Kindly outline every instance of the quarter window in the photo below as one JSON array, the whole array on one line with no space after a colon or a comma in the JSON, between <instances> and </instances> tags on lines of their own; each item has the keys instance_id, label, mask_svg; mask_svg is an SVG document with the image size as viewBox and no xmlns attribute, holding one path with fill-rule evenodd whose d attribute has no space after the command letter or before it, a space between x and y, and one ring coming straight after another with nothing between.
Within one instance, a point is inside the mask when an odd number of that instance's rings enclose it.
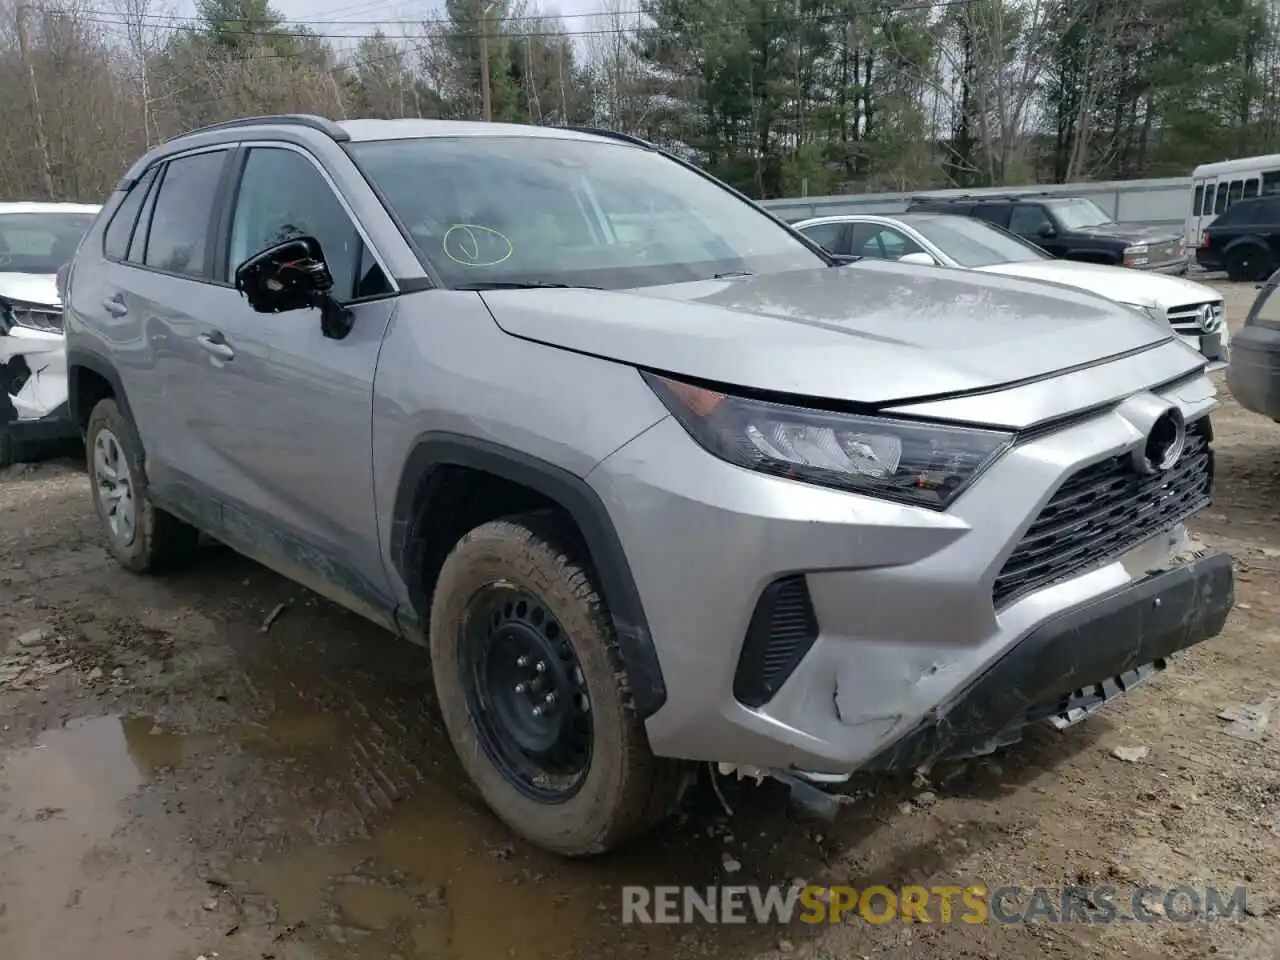
<instances>
[{"instance_id":1,"label":"quarter window","mask_svg":"<svg viewBox=\"0 0 1280 960\"><path fill-rule=\"evenodd\" d=\"M104 240L104 253L108 258L121 260L126 258L131 240L140 210L156 175L157 167L152 167L146 171L132 187L121 202L106 229Z\"/></svg>"},{"instance_id":2,"label":"quarter window","mask_svg":"<svg viewBox=\"0 0 1280 960\"><path fill-rule=\"evenodd\" d=\"M211 218L227 151L214 151L179 158L169 162L162 178L152 213L143 261L147 267L191 277L207 277L205 266L207 246Z\"/></svg>"}]
</instances>

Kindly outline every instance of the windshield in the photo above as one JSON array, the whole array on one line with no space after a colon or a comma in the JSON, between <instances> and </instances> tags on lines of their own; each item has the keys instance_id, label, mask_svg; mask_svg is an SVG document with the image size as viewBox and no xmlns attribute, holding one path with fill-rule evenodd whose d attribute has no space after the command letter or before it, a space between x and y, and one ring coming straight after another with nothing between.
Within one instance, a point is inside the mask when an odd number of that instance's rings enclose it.
<instances>
[{"instance_id":1,"label":"windshield","mask_svg":"<svg viewBox=\"0 0 1280 960\"><path fill-rule=\"evenodd\" d=\"M1048 205L1064 229L1073 230L1098 226L1115 222L1103 210L1090 200L1082 198L1049 201Z\"/></svg>"},{"instance_id":2,"label":"windshield","mask_svg":"<svg viewBox=\"0 0 1280 960\"><path fill-rule=\"evenodd\" d=\"M916 231L962 267L977 268L1007 263L1024 262L1053 259L1045 252L996 226L974 219L956 216L925 219L911 222Z\"/></svg>"},{"instance_id":3,"label":"windshield","mask_svg":"<svg viewBox=\"0 0 1280 960\"><path fill-rule=\"evenodd\" d=\"M724 274L761 274L825 266L826 261L785 228L717 184L655 152L629 145L544 137L475 137L375 141L348 144L349 152L409 232L420 253L450 287L532 283L624 288L705 279Z\"/></svg>"},{"instance_id":4,"label":"windshield","mask_svg":"<svg viewBox=\"0 0 1280 960\"><path fill-rule=\"evenodd\" d=\"M94 217L93 213L0 213L0 273L55 274L58 268L71 260L81 239L92 224Z\"/></svg>"}]
</instances>

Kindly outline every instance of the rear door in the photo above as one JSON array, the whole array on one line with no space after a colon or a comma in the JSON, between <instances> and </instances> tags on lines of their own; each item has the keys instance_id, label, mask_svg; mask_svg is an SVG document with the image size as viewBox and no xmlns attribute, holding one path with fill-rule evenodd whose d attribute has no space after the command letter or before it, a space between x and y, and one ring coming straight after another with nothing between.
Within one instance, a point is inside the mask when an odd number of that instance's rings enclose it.
<instances>
[{"instance_id":1,"label":"rear door","mask_svg":"<svg viewBox=\"0 0 1280 960\"><path fill-rule=\"evenodd\" d=\"M204 494L226 482L225 472L196 441L192 427L202 417L208 385L194 338L199 314L208 304L211 281L213 216L233 151L226 145L189 152L164 160L145 172L119 205L105 229L102 251L83 248L77 259L72 293L75 313L90 319L89 330L103 341L95 348L112 359L147 454L148 479L157 500L181 503L200 524L216 525L219 516Z\"/></svg>"}]
</instances>

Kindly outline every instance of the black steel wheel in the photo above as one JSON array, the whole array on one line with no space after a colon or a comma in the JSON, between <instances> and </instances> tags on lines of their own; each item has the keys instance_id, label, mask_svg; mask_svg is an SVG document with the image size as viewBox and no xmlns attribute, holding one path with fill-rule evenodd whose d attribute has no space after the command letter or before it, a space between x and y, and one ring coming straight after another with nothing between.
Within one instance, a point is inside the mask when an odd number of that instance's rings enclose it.
<instances>
[{"instance_id":1,"label":"black steel wheel","mask_svg":"<svg viewBox=\"0 0 1280 960\"><path fill-rule=\"evenodd\" d=\"M571 522L550 510L489 521L467 533L450 551L434 584L429 637L434 682L442 716L459 760L491 809L515 832L542 848L567 856L597 855L630 839L670 813L687 781L688 765L654 757L631 699L612 621Z\"/></svg>"},{"instance_id":2,"label":"black steel wheel","mask_svg":"<svg viewBox=\"0 0 1280 960\"><path fill-rule=\"evenodd\" d=\"M462 644L463 682L468 711L490 760L514 787L541 803L562 803L578 791L591 763L592 719L584 674L564 629L541 600L527 592L505 585L493 585L473 595L466 614L467 630Z\"/></svg>"}]
</instances>

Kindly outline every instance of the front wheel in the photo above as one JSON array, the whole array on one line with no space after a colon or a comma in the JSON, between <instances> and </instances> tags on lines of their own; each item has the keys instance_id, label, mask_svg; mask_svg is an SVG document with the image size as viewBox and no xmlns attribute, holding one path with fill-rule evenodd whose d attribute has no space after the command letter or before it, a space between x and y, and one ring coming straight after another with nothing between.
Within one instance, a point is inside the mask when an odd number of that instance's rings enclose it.
<instances>
[{"instance_id":1,"label":"front wheel","mask_svg":"<svg viewBox=\"0 0 1280 960\"><path fill-rule=\"evenodd\" d=\"M552 516L539 513L486 523L464 536L446 559L436 585L431 616L430 645L435 685L445 723L459 758L489 806L512 830L539 846L564 856L583 856L604 852L654 824L674 806L682 773L675 762L655 759L629 701L624 674L606 607L562 526Z\"/></svg>"}]
</instances>

